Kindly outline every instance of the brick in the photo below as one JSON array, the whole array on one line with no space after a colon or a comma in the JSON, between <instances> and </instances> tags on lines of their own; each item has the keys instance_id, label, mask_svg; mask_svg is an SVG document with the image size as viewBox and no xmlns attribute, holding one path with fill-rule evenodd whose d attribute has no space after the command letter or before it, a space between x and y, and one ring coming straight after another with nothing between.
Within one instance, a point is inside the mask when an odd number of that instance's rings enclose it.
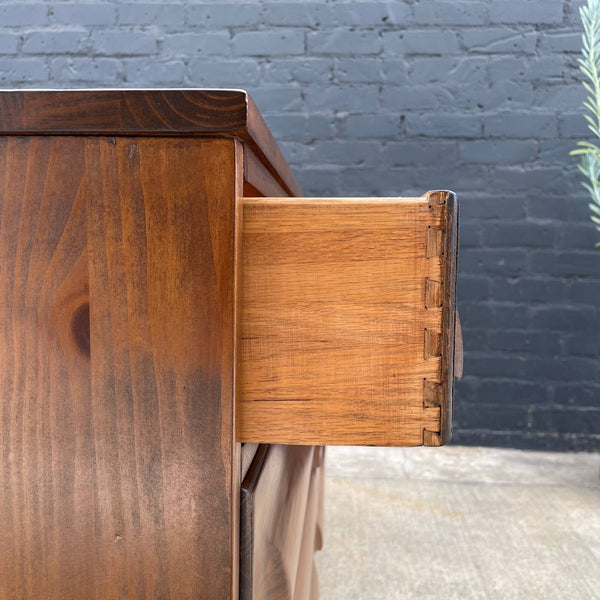
<instances>
[{"instance_id":1,"label":"brick","mask_svg":"<svg viewBox=\"0 0 600 600\"><path fill-rule=\"evenodd\" d=\"M382 43L377 31L350 31L338 30L331 32L309 32L307 35L307 47L309 52L313 54L354 55L377 54L382 51Z\"/></svg>"},{"instance_id":2,"label":"brick","mask_svg":"<svg viewBox=\"0 0 600 600\"><path fill-rule=\"evenodd\" d=\"M12 83L23 83L47 81L48 77L48 69L45 63L37 58L0 58L0 83L4 85Z\"/></svg>"},{"instance_id":3,"label":"brick","mask_svg":"<svg viewBox=\"0 0 600 600\"><path fill-rule=\"evenodd\" d=\"M318 141L313 144L313 159L322 164L330 164L351 165L355 164L376 166L380 159L380 146L375 142L358 141L346 142L342 142L338 140L331 141Z\"/></svg>"},{"instance_id":4,"label":"brick","mask_svg":"<svg viewBox=\"0 0 600 600\"><path fill-rule=\"evenodd\" d=\"M284 156L291 166L301 164L305 164L310 159L309 155L311 150L307 145L296 142L287 142L283 141L278 144Z\"/></svg>"},{"instance_id":5,"label":"brick","mask_svg":"<svg viewBox=\"0 0 600 600\"><path fill-rule=\"evenodd\" d=\"M598 357L600 354L600 336L597 334L599 329L598 324L599 319L596 319L596 326L591 326L582 332L580 331L573 335L563 336L563 340L566 354L573 356L579 356Z\"/></svg>"},{"instance_id":6,"label":"brick","mask_svg":"<svg viewBox=\"0 0 600 600\"><path fill-rule=\"evenodd\" d=\"M481 228L480 224L475 222L466 222L463 220L460 225L460 248L473 247L478 247L482 246Z\"/></svg>"},{"instance_id":7,"label":"brick","mask_svg":"<svg viewBox=\"0 0 600 600\"><path fill-rule=\"evenodd\" d=\"M485 330L475 329L465 329L468 336L468 342L466 348L469 352L476 351L483 351L487 350L487 333Z\"/></svg>"},{"instance_id":8,"label":"brick","mask_svg":"<svg viewBox=\"0 0 600 600\"><path fill-rule=\"evenodd\" d=\"M488 304L484 304L480 302L471 302L472 299L467 297L461 303L461 326L465 332L474 329L487 329L492 318L492 309Z\"/></svg>"},{"instance_id":9,"label":"brick","mask_svg":"<svg viewBox=\"0 0 600 600\"><path fill-rule=\"evenodd\" d=\"M350 168L345 168L340 171L340 181L338 195L361 196L388 196L411 195L411 188L407 181L406 175L408 170L413 170L413 168L403 170L401 169L384 169L361 166L357 166ZM414 194L423 193L421 189Z\"/></svg>"},{"instance_id":10,"label":"brick","mask_svg":"<svg viewBox=\"0 0 600 600\"><path fill-rule=\"evenodd\" d=\"M568 332L579 331L583 332L590 328L597 331L600 324L599 320L596 316L596 311L588 307L579 307L575 308L560 306L562 307L544 307L536 309L533 313L531 324L533 327L550 331L564 331Z\"/></svg>"},{"instance_id":11,"label":"brick","mask_svg":"<svg viewBox=\"0 0 600 600\"><path fill-rule=\"evenodd\" d=\"M334 196L340 194L340 169L333 166L313 166L308 168L305 166L295 170L299 182L303 189L308 189L313 190L313 193L318 196Z\"/></svg>"},{"instance_id":12,"label":"brick","mask_svg":"<svg viewBox=\"0 0 600 600\"><path fill-rule=\"evenodd\" d=\"M545 192L553 194L564 194L568 188L562 168L547 167L527 164L527 168L510 166L496 166L488 180L488 184L492 190L503 190L506 194L526 192L530 194L535 191L536 196L527 199L528 206L536 202L540 203L547 201L547 197L539 197L540 193ZM560 200L565 204L565 197ZM530 216L535 217L535 214L530 212Z\"/></svg>"},{"instance_id":13,"label":"brick","mask_svg":"<svg viewBox=\"0 0 600 600\"><path fill-rule=\"evenodd\" d=\"M461 38L462 44L470 53L497 54L503 53L518 54L531 54L535 53L538 36L537 32L531 31L519 31L505 27L501 28L469 28L461 30Z\"/></svg>"},{"instance_id":14,"label":"brick","mask_svg":"<svg viewBox=\"0 0 600 600\"><path fill-rule=\"evenodd\" d=\"M508 356L504 354L494 353L486 354L478 353L474 356L467 354L465 357L465 366L468 366L469 372L477 373L481 377L497 377L520 378L525 360L512 356Z\"/></svg>"},{"instance_id":15,"label":"brick","mask_svg":"<svg viewBox=\"0 0 600 600\"><path fill-rule=\"evenodd\" d=\"M556 233L554 229L542 224L528 223L514 223L506 222L504 223L485 224L483 228L483 236L488 246L533 247L552 247L554 243Z\"/></svg>"},{"instance_id":16,"label":"brick","mask_svg":"<svg viewBox=\"0 0 600 600\"><path fill-rule=\"evenodd\" d=\"M445 55L458 52L458 39L456 33L450 31L428 30L404 30L400 32L384 32L382 36L384 52L389 53L395 56L401 56L407 54L418 54Z\"/></svg>"},{"instance_id":17,"label":"brick","mask_svg":"<svg viewBox=\"0 0 600 600\"><path fill-rule=\"evenodd\" d=\"M525 304L499 304L494 302L490 304L491 312L491 318L487 325L490 328L504 330L510 328L525 328L529 326L531 321L531 311L529 305Z\"/></svg>"},{"instance_id":18,"label":"brick","mask_svg":"<svg viewBox=\"0 0 600 600\"><path fill-rule=\"evenodd\" d=\"M7 33L3 32L5 33L0 33L0 54L15 54L17 51L19 40L19 35L14 33Z\"/></svg>"},{"instance_id":19,"label":"brick","mask_svg":"<svg viewBox=\"0 0 600 600\"><path fill-rule=\"evenodd\" d=\"M541 37L539 46L540 52L549 53L580 53L582 41L581 38L581 32L578 31L574 32L563 32L557 33L547 32Z\"/></svg>"},{"instance_id":20,"label":"brick","mask_svg":"<svg viewBox=\"0 0 600 600\"><path fill-rule=\"evenodd\" d=\"M466 248L461 255L461 267L474 274L496 274L512 276L520 275L526 268L528 264L528 253L521 249L515 249L511 248L503 249L472 249Z\"/></svg>"},{"instance_id":21,"label":"brick","mask_svg":"<svg viewBox=\"0 0 600 600\"><path fill-rule=\"evenodd\" d=\"M50 64L50 73L52 79L63 82L94 83L101 81L106 83L110 83L119 81L122 70L122 65L120 60L109 58L67 57L58 57L53 59Z\"/></svg>"},{"instance_id":22,"label":"brick","mask_svg":"<svg viewBox=\"0 0 600 600\"><path fill-rule=\"evenodd\" d=\"M558 333L554 333L545 331L511 331L502 330L490 332L488 345L490 350L499 350L521 354L530 353L539 356L549 355L554 356L561 354L561 337Z\"/></svg>"},{"instance_id":23,"label":"brick","mask_svg":"<svg viewBox=\"0 0 600 600\"><path fill-rule=\"evenodd\" d=\"M305 2L297 2L293 3L285 2L274 2L265 6L260 18L262 23L266 25L304 27L316 27L324 25L346 25L347 23L335 19L333 15L334 7L325 3Z\"/></svg>"},{"instance_id":24,"label":"brick","mask_svg":"<svg viewBox=\"0 0 600 600\"><path fill-rule=\"evenodd\" d=\"M119 4L118 20L119 24L124 25L146 26L152 24L157 24L163 27L176 25L179 26L183 25L185 18L184 5L177 3L126 3L124 4Z\"/></svg>"},{"instance_id":25,"label":"brick","mask_svg":"<svg viewBox=\"0 0 600 600\"><path fill-rule=\"evenodd\" d=\"M402 85L409 82L406 61L401 60L400 59L382 55L381 57L384 81L392 85Z\"/></svg>"},{"instance_id":26,"label":"brick","mask_svg":"<svg viewBox=\"0 0 600 600\"><path fill-rule=\"evenodd\" d=\"M29 27L45 24L47 20L48 8L45 4L39 3L26 3L22 2L20 3L8 4L0 5L0 24L4 27L24 26Z\"/></svg>"},{"instance_id":27,"label":"brick","mask_svg":"<svg viewBox=\"0 0 600 600\"><path fill-rule=\"evenodd\" d=\"M98 30L92 33L92 38L93 48L99 55L134 55L155 54L157 50L158 37L155 33L145 32L107 31Z\"/></svg>"},{"instance_id":28,"label":"brick","mask_svg":"<svg viewBox=\"0 0 600 600\"><path fill-rule=\"evenodd\" d=\"M261 15L261 7L259 4L239 3L227 3L191 4L187 6L187 24L194 26L203 26L207 28L248 27L257 26L262 22ZM271 8L277 5L272 5L265 12L266 15L271 12ZM293 24L297 26L292 19L285 24Z\"/></svg>"},{"instance_id":29,"label":"brick","mask_svg":"<svg viewBox=\"0 0 600 600\"><path fill-rule=\"evenodd\" d=\"M469 404L462 402L457 402L455 408L455 421L457 427L472 429L484 429L512 431L516 429L526 429L528 420L528 411L526 407L513 405L513 406L486 404L484 402L480 402Z\"/></svg>"},{"instance_id":30,"label":"brick","mask_svg":"<svg viewBox=\"0 0 600 600\"><path fill-rule=\"evenodd\" d=\"M397 137L399 128L399 117L392 115L352 115L347 118L346 123L346 135L350 138L373 138L378 139L393 138Z\"/></svg>"},{"instance_id":31,"label":"brick","mask_svg":"<svg viewBox=\"0 0 600 600\"><path fill-rule=\"evenodd\" d=\"M483 277L476 277L468 275L460 275L457 287L457 292L459 299L463 299L472 302L487 300L490 298L490 279Z\"/></svg>"},{"instance_id":32,"label":"brick","mask_svg":"<svg viewBox=\"0 0 600 600\"><path fill-rule=\"evenodd\" d=\"M506 404L537 405L547 403L549 394L547 386L539 383L526 383L517 381L505 380L483 380L479 386L479 397L486 402L493 405L495 404L502 405Z\"/></svg>"},{"instance_id":33,"label":"brick","mask_svg":"<svg viewBox=\"0 0 600 600\"><path fill-rule=\"evenodd\" d=\"M436 86L401 86L399 87L385 87L381 93L381 99L383 108L395 111L410 109L425 110L448 108L453 106L454 101L452 95L447 91Z\"/></svg>"},{"instance_id":34,"label":"brick","mask_svg":"<svg viewBox=\"0 0 600 600\"><path fill-rule=\"evenodd\" d=\"M459 149L460 159L466 162L501 164L521 164L533 160L537 152L537 143L533 141L499 140L478 140L476 141L467 141L459 142Z\"/></svg>"},{"instance_id":35,"label":"brick","mask_svg":"<svg viewBox=\"0 0 600 600\"><path fill-rule=\"evenodd\" d=\"M598 300L600 297L600 281L584 280L582 281L575 281L571 283L568 292L568 300L573 303L580 304L589 304L594 306L598 306Z\"/></svg>"},{"instance_id":36,"label":"brick","mask_svg":"<svg viewBox=\"0 0 600 600\"><path fill-rule=\"evenodd\" d=\"M529 218L542 221L577 221L581 223L587 223L589 216L589 211L588 207L589 199L587 195L578 198L573 195L573 197L539 197L537 194L527 199L527 211ZM560 191L561 188L557 185L552 189ZM549 172L555 170L546 169Z\"/></svg>"},{"instance_id":37,"label":"brick","mask_svg":"<svg viewBox=\"0 0 600 600\"><path fill-rule=\"evenodd\" d=\"M598 277L599 273L598 252L562 252L558 253L546 252L534 252L531 256L531 263L532 269L536 272L549 274L555 276L583 276L590 275Z\"/></svg>"},{"instance_id":38,"label":"brick","mask_svg":"<svg viewBox=\"0 0 600 600\"><path fill-rule=\"evenodd\" d=\"M348 26L366 27L375 26L382 27L399 25L404 26L410 23L412 19L411 7L406 3L396 2L392 3L386 2L345 2L332 5L330 16L331 20L325 24L337 26L339 25Z\"/></svg>"},{"instance_id":39,"label":"brick","mask_svg":"<svg viewBox=\"0 0 600 600\"><path fill-rule=\"evenodd\" d=\"M530 112L519 114L509 113L489 115L483 118L485 135L492 137L527 138L553 138L558 136L558 122L556 114L538 114Z\"/></svg>"},{"instance_id":40,"label":"brick","mask_svg":"<svg viewBox=\"0 0 600 600\"><path fill-rule=\"evenodd\" d=\"M501 301L531 303L547 303L549 298L554 302L564 302L566 294L566 286L562 281L550 279L535 279L523 277L524 278L510 279L495 278L492 282L491 287L491 296L494 300Z\"/></svg>"},{"instance_id":41,"label":"brick","mask_svg":"<svg viewBox=\"0 0 600 600\"><path fill-rule=\"evenodd\" d=\"M531 24L535 25L544 24L560 24L563 20L563 4L562 0L494 0L490 6L490 23L497 23L524 24Z\"/></svg>"},{"instance_id":42,"label":"brick","mask_svg":"<svg viewBox=\"0 0 600 600\"><path fill-rule=\"evenodd\" d=\"M587 137L591 135L586 122L583 117L583 111L573 113L563 112L559 113L559 125L560 135L563 137L574 137L576 138Z\"/></svg>"},{"instance_id":43,"label":"brick","mask_svg":"<svg viewBox=\"0 0 600 600\"><path fill-rule=\"evenodd\" d=\"M560 382L554 386L554 391L553 400L555 404L572 405L578 405L584 407L598 407L598 399L600 396L600 384L597 382L581 383L583 382L576 382L572 384L564 384Z\"/></svg>"},{"instance_id":44,"label":"brick","mask_svg":"<svg viewBox=\"0 0 600 600\"><path fill-rule=\"evenodd\" d=\"M558 60L556 56L552 56L537 58L511 57L504 56L491 60L488 64L488 73L490 78L494 81L504 81L502 80L537 82L541 81L545 83L554 81L558 82L562 80L565 68L563 61Z\"/></svg>"},{"instance_id":45,"label":"brick","mask_svg":"<svg viewBox=\"0 0 600 600\"><path fill-rule=\"evenodd\" d=\"M304 53L304 35L302 31L294 30L284 30L278 31L274 30L272 31L255 31L238 33L233 39L233 50L236 55L264 56L283 55L295 55Z\"/></svg>"},{"instance_id":46,"label":"brick","mask_svg":"<svg viewBox=\"0 0 600 600\"><path fill-rule=\"evenodd\" d=\"M271 2L264 6L260 18L260 22L266 25L302 27L318 27L324 25L334 25L343 26L349 24L342 21L336 20L333 15L334 7L325 3L313 2Z\"/></svg>"},{"instance_id":47,"label":"brick","mask_svg":"<svg viewBox=\"0 0 600 600\"><path fill-rule=\"evenodd\" d=\"M554 138L540 141L539 148L539 160L545 164L550 165L552 164L565 165L565 159L570 166L575 167L579 162L578 158L570 156L570 152L576 147L572 140ZM577 171L576 178L583 179Z\"/></svg>"},{"instance_id":48,"label":"brick","mask_svg":"<svg viewBox=\"0 0 600 600\"><path fill-rule=\"evenodd\" d=\"M534 102L535 106L544 106L546 109L571 110L575 107L582 106L586 93L582 85L577 82L564 84L560 83L544 86L537 88L534 97Z\"/></svg>"},{"instance_id":49,"label":"brick","mask_svg":"<svg viewBox=\"0 0 600 600\"><path fill-rule=\"evenodd\" d=\"M429 113L425 114L409 114L406 119L408 134L415 136L465 138L478 137L482 135L482 125L483 121L481 117L468 114L442 113Z\"/></svg>"},{"instance_id":50,"label":"brick","mask_svg":"<svg viewBox=\"0 0 600 600\"><path fill-rule=\"evenodd\" d=\"M438 166L445 163L455 165L458 157L456 142L450 141L446 141L414 140L416 141L396 142L391 142L386 145L383 152L382 161L384 165L392 166L415 165L426 167L427 165L434 166Z\"/></svg>"},{"instance_id":51,"label":"brick","mask_svg":"<svg viewBox=\"0 0 600 600\"><path fill-rule=\"evenodd\" d=\"M487 197L472 198L468 196L461 198L461 213L463 218L471 218L484 219L497 218L501 217L505 219L519 219L525 217L525 203L522 198L516 198L508 196L502 197Z\"/></svg>"},{"instance_id":52,"label":"brick","mask_svg":"<svg viewBox=\"0 0 600 600\"><path fill-rule=\"evenodd\" d=\"M489 13L488 4L483 2L458 2L430 0L423 0L415 4L414 11L414 22L421 25L484 25L488 20Z\"/></svg>"},{"instance_id":53,"label":"brick","mask_svg":"<svg viewBox=\"0 0 600 600\"><path fill-rule=\"evenodd\" d=\"M84 26L92 26L113 25L116 21L117 10L115 4L103 3L66 3L64 4L55 4L51 6L51 14L55 23L67 25Z\"/></svg>"},{"instance_id":54,"label":"brick","mask_svg":"<svg viewBox=\"0 0 600 600\"><path fill-rule=\"evenodd\" d=\"M22 50L24 54L55 54L78 53L84 50L87 36L86 32L80 31L51 31L49 30L32 32L26 35L23 43Z\"/></svg>"},{"instance_id":55,"label":"brick","mask_svg":"<svg viewBox=\"0 0 600 600\"><path fill-rule=\"evenodd\" d=\"M379 91L378 86L363 85L359 87L355 87L343 85L324 87L318 86L307 86L305 93L307 107L310 112L336 111L369 112L377 112L378 107Z\"/></svg>"},{"instance_id":56,"label":"brick","mask_svg":"<svg viewBox=\"0 0 600 600\"><path fill-rule=\"evenodd\" d=\"M359 57L348 59L343 58L335 60L334 67L334 76L337 81L344 83L381 83L384 79L384 62L380 59ZM396 84L407 82L407 72L406 67L401 60L395 74L394 81Z\"/></svg>"},{"instance_id":57,"label":"brick","mask_svg":"<svg viewBox=\"0 0 600 600\"><path fill-rule=\"evenodd\" d=\"M570 383L587 381L592 382L597 381L598 375L598 363L592 359L579 357L548 357L538 358L529 356L523 365L523 377L530 380L546 380L564 383Z\"/></svg>"},{"instance_id":58,"label":"brick","mask_svg":"<svg viewBox=\"0 0 600 600\"><path fill-rule=\"evenodd\" d=\"M306 143L316 140L330 140L335 138L335 128L331 118L327 116L317 115L308 115L288 114L286 115L272 115L266 120L276 140L294 140Z\"/></svg>"},{"instance_id":59,"label":"brick","mask_svg":"<svg viewBox=\"0 0 600 600\"><path fill-rule=\"evenodd\" d=\"M303 109L303 100L300 88L287 85L279 86L269 86L263 85L257 86L248 87L254 100L261 112L278 114L284 111L298 111Z\"/></svg>"},{"instance_id":60,"label":"brick","mask_svg":"<svg viewBox=\"0 0 600 600\"><path fill-rule=\"evenodd\" d=\"M295 58L272 58L264 67L261 80L265 82L274 83L302 83L306 84L329 83L333 78L334 62L333 58L293 57Z\"/></svg>"},{"instance_id":61,"label":"brick","mask_svg":"<svg viewBox=\"0 0 600 600\"><path fill-rule=\"evenodd\" d=\"M599 430L600 420L600 409L567 407L569 408L545 408L532 411L532 423L535 428L544 431L548 431L560 433L590 433L597 434Z\"/></svg>"},{"instance_id":62,"label":"brick","mask_svg":"<svg viewBox=\"0 0 600 600\"><path fill-rule=\"evenodd\" d=\"M186 74L186 66L183 60L155 61L150 62L144 58L140 59L124 59L124 65L125 81L135 83L142 82L146 82L150 84L179 86L185 84Z\"/></svg>"},{"instance_id":63,"label":"brick","mask_svg":"<svg viewBox=\"0 0 600 600\"><path fill-rule=\"evenodd\" d=\"M588 250L594 247L596 243L600 242L600 233L596 228L594 224L590 221L589 223L579 224L561 223L558 233L558 239L557 248L566 250L571 249L581 249Z\"/></svg>"},{"instance_id":64,"label":"brick","mask_svg":"<svg viewBox=\"0 0 600 600\"><path fill-rule=\"evenodd\" d=\"M464 110L468 109L473 110L489 111L496 110L509 110L512 112L526 108L530 108L534 99L533 85L528 82L494 81L489 86L467 87L460 87L457 89L455 102L458 107Z\"/></svg>"},{"instance_id":65,"label":"brick","mask_svg":"<svg viewBox=\"0 0 600 600\"><path fill-rule=\"evenodd\" d=\"M161 49L161 53L168 56L180 56L186 58L196 55L228 55L230 44L229 34L225 33L180 33L164 36L160 43Z\"/></svg>"},{"instance_id":66,"label":"brick","mask_svg":"<svg viewBox=\"0 0 600 600\"><path fill-rule=\"evenodd\" d=\"M244 87L253 85L260 77L260 68L257 61L250 59L229 60L220 57L211 59L206 58L190 60L187 67L190 82L195 86L218 87Z\"/></svg>"}]
</instances>

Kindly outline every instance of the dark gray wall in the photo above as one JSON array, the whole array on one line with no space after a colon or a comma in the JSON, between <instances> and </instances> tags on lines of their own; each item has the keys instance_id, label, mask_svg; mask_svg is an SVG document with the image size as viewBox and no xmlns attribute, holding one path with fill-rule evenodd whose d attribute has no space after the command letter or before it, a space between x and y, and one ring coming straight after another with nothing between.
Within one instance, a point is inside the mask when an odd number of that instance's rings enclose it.
<instances>
[{"instance_id":1,"label":"dark gray wall","mask_svg":"<svg viewBox=\"0 0 600 600\"><path fill-rule=\"evenodd\" d=\"M243 87L251 92L309 195L393 195L421 193L431 188L453 188L462 200L460 307L465 339L465 379L457 387L455 442L543 448L600 448L600 253L592 248L599 237L589 222L585 196L569 151L586 132L579 108L583 95L576 66L580 29L576 3L568 0L418 0L403 2L273 2L231 3L3 2L0 6L0 74L2 87L177 86Z\"/></svg>"}]
</instances>

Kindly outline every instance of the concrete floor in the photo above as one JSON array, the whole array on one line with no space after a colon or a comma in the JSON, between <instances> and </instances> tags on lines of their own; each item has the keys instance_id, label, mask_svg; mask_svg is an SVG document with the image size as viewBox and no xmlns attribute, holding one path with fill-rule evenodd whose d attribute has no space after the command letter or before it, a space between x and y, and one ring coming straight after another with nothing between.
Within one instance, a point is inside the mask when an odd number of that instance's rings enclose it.
<instances>
[{"instance_id":1,"label":"concrete floor","mask_svg":"<svg viewBox=\"0 0 600 600\"><path fill-rule=\"evenodd\" d=\"M567 454L450 446L436 449L327 448L325 546L316 556L322 600L452 600L555 600L600 599L600 454Z\"/></svg>"}]
</instances>

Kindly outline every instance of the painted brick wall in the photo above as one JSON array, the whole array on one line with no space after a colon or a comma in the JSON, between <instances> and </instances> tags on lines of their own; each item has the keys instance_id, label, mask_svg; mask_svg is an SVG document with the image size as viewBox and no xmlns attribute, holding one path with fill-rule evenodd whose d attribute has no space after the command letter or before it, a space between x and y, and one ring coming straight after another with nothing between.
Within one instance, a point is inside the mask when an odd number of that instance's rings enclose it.
<instances>
[{"instance_id":1,"label":"painted brick wall","mask_svg":"<svg viewBox=\"0 0 600 600\"><path fill-rule=\"evenodd\" d=\"M580 29L576 3L568 0L417 0L388 2L227 2L211 3L77 2L1 2L0 7L0 78L2 87L174 86L243 87L252 93L308 195L382 195L419 194L431 188L453 188L462 202L460 306L465 342L465 379L457 387L455 442L542 448L589 449L600 447L600 252L592 249L598 237L588 219L586 200L569 150L586 131L579 107L583 97L576 66Z\"/></svg>"}]
</instances>

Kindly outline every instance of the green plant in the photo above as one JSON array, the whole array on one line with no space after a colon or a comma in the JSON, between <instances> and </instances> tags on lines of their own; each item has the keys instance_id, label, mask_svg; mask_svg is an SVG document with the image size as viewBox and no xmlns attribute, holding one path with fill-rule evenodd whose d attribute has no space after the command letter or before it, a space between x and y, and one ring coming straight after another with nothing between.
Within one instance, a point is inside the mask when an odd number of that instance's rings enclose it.
<instances>
[{"instance_id":1,"label":"green plant","mask_svg":"<svg viewBox=\"0 0 600 600\"><path fill-rule=\"evenodd\" d=\"M600 139L600 0L587 0L586 4L579 9L583 27L582 44L582 57L578 60L581 71L585 77L583 84L588 94L584 104L585 112L584 116L590 130L596 138ZM600 232L600 148L596 144L586 141L582 141L577 144L578 148L574 150L569 154L581 156L581 161L578 168L587 180L582 184L590 194L592 201L589 205L592 212L591 219ZM600 241L595 245L600 248Z\"/></svg>"}]
</instances>

